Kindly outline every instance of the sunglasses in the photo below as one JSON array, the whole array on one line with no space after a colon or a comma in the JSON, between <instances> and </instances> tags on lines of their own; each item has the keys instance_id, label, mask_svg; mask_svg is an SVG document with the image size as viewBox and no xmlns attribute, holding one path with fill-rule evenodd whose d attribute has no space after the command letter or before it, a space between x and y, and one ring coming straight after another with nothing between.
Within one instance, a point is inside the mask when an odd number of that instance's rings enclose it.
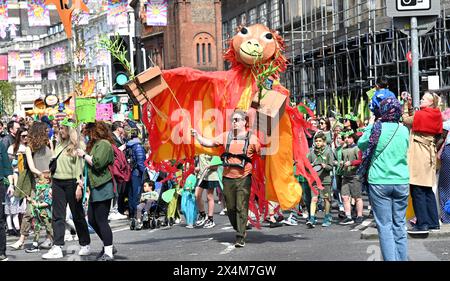
<instances>
[{"instance_id":1,"label":"sunglasses","mask_svg":"<svg viewBox=\"0 0 450 281\"><path fill-rule=\"evenodd\" d=\"M22 138L24 138L28 136L29 135L21 135Z\"/></svg>"},{"instance_id":2,"label":"sunglasses","mask_svg":"<svg viewBox=\"0 0 450 281\"><path fill-rule=\"evenodd\" d=\"M233 118L233 120L232 118L233 122L238 122L244 120L241 118Z\"/></svg>"},{"instance_id":3,"label":"sunglasses","mask_svg":"<svg viewBox=\"0 0 450 281\"><path fill-rule=\"evenodd\" d=\"M325 125L325 122L320 122L321 125Z\"/></svg>"}]
</instances>

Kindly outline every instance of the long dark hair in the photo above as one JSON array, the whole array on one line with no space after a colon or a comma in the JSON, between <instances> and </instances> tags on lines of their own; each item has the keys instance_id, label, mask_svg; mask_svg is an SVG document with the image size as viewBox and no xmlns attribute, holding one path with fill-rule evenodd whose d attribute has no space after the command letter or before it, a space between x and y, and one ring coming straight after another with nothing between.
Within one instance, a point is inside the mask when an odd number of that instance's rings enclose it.
<instances>
[{"instance_id":1,"label":"long dark hair","mask_svg":"<svg viewBox=\"0 0 450 281\"><path fill-rule=\"evenodd\" d=\"M90 153L95 143L100 140L106 140L112 144L116 144L115 143L113 139L111 129L105 122L101 121L97 121L94 123L88 123L85 128L86 132L86 136L87 134L89 136L89 140L87 144L86 150L89 154Z\"/></svg>"},{"instance_id":2,"label":"long dark hair","mask_svg":"<svg viewBox=\"0 0 450 281\"><path fill-rule=\"evenodd\" d=\"M24 132L28 132L28 130L22 127L20 127L17 131L16 133L13 150L14 154L16 154L20 146L21 140L21 134Z\"/></svg>"}]
</instances>

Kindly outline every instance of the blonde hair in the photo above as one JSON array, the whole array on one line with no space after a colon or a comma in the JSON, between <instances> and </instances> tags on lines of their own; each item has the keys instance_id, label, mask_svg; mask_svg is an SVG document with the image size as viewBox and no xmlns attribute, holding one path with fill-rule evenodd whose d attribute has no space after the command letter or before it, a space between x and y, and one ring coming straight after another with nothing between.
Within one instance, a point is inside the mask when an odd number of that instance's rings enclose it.
<instances>
[{"instance_id":1,"label":"blonde hair","mask_svg":"<svg viewBox=\"0 0 450 281\"><path fill-rule=\"evenodd\" d=\"M426 91L424 94L424 95L429 94L431 97L432 95L433 102L431 106L429 107L435 108L439 107L439 106L441 102L441 97L437 94L434 92Z\"/></svg>"},{"instance_id":2,"label":"blonde hair","mask_svg":"<svg viewBox=\"0 0 450 281\"><path fill-rule=\"evenodd\" d=\"M84 148L84 143L77 131L76 129L68 126L62 126L65 127L68 131L68 140L64 141L68 141L68 145L66 149L66 151L67 155L71 155L73 157L77 156L76 155L76 150L79 148ZM63 141L61 137L61 131L60 129L59 136L60 140Z\"/></svg>"}]
</instances>

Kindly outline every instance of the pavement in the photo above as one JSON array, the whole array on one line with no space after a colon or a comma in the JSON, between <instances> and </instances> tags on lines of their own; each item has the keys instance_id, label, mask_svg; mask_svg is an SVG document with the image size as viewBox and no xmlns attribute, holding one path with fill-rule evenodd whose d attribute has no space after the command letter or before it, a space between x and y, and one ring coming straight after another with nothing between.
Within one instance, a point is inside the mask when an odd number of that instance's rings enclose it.
<instances>
[{"instance_id":1,"label":"pavement","mask_svg":"<svg viewBox=\"0 0 450 281\"><path fill-rule=\"evenodd\" d=\"M321 226L323 215L322 211L317 213L318 223L315 228L309 229L306 225L306 219L300 218L297 226L285 226L271 229L267 223L262 223L260 229L253 227L248 233L245 248L234 248L235 232L229 222L228 217L219 215L220 209L216 203L214 218L216 226L210 229L197 228L187 229L184 221L171 227L163 227L155 229L145 229L138 231L130 231L128 220L111 221L110 225L113 232L113 242L118 251L114 259L118 261L278 261L381 261L382 257L378 239L373 218L368 217L367 204L364 211L365 219L361 224L342 226L338 224L337 210L332 209L333 219L333 224L326 228ZM430 234L426 237L420 237L416 239L408 239L408 258L412 261L450 261L450 230L448 225L443 225L440 232ZM96 234L91 234L91 255L87 257L81 257L77 255L79 248L78 241L65 242L64 255L63 261L93 261L102 248L102 243ZM41 255L47 251L42 249L39 253L27 253L23 250L13 251L8 246L7 253L10 261L42 261ZM7 237L7 245L12 244L19 238L15 237ZM26 242L26 247L31 245L31 236ZM44 231L41 236L43 241L45 236Z\"/></svg>"}]
</instances>

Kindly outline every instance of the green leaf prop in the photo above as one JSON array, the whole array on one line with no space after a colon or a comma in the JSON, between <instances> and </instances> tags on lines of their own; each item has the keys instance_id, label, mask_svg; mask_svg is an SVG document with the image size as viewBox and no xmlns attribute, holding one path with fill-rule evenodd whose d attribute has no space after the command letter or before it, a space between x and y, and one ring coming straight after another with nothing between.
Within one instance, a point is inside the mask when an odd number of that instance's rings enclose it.
<instances>
[{"instance_id":1,"label":"green leaf prop","mask_svg":"<svg viewBox=\"0 0 450 281\"><path fill-rule=\"evenodd\" d=\"M162 194L162 199L167 203L171 202L173 198L176 191L176 188L173 188L168 190L163 193Z\"/></svg>"}]
</instances>

